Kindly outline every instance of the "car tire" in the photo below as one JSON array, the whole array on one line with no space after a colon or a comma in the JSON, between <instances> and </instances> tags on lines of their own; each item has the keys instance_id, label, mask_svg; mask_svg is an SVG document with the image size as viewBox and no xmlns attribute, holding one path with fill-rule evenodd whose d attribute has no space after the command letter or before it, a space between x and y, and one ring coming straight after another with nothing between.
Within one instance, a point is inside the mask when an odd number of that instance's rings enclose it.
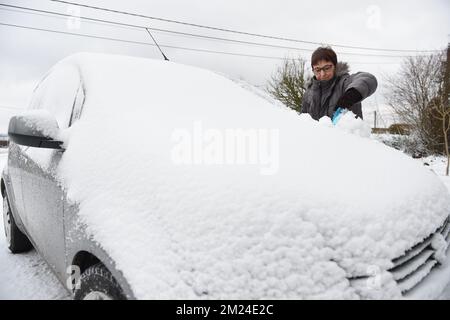
<instances>
[{"instance_id":1,"label":"car tire","mask_svg":"<svg viewBox=\"0 0 450 320\"><path fill-rule=\"evenodd\" d=\"M80 280L80 286L75 290L74 299L77 300L125 300L126 298L120 286L107 268L103 264L99 263L86 269L82 274Z\"/></svg>"},{"instance_id":2,"label":"car tire","mask_svg":"<svg viewBox=\"0 0 450 320\"><path fill-rule=\"evenodd\" d=\"M13 253L19 253L29 251L33 247L31 243L25 234L20 231L15 222L9 203L6 193L3 196L3 219L4 229L5 235L9 250Z\"/></svg>"}]
</instances>

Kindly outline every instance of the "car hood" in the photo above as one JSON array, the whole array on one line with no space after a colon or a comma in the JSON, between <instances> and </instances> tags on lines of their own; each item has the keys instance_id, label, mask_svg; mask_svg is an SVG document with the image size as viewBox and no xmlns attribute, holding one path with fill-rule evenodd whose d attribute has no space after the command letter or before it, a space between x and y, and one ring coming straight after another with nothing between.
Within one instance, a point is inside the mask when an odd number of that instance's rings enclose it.
<instances>
[{"instance_id":1,"label":"car hood","mask_svg":"<svg viewBox=\"0 0 450 320\"><path fill-rule=\"evenodd\" d=\"M91 55L79 55L64 61L81 69L86 89L86 99L81 119L64 133L66 150L62 158L59 175L70 199L79 204L79 215L92 235L108 252L125 275L138 298L353 298L358 297L347 278L368 274L374 266L384 271L393 266L391 261L436 230L448 215L449 197L445 188L432 172L406 156L375 141L322 125L309 117L277 107L237 86L231 81L209 71L167 62L132 58ZM242 135L252 142L243 149L229 141ZM391 284L390 296L398 296L398 290ZM244 153L257 149L253 156Z\"/></svg>"}]
</instances>

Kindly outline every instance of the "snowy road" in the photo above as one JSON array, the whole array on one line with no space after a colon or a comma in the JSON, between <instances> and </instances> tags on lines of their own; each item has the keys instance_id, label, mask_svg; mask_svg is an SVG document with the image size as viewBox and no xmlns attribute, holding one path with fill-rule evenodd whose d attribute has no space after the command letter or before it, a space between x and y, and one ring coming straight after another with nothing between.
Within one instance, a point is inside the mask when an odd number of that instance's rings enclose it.
<instances>
[{"instance_id":1,"label":"snowy road","mask_svg":"<svg viewBox=\"0 0 450 320\"><path fill-rule=\"evenodd\" d=\"M70 299L69 295L62 285L43 260L34 249L29 252L24 254L14 255L9 252L6 246L6 241L3 229L3 225L0 226L0 299ZM450 177L445 177L445 159L432 157L419 160L428 163L450 190ZM6 162L7 153L0 148L0 171L2 170ZM444 293L443 296L450 297L450 293ZM0 205L0 214L3 214L2 209ZM4 222L0 219L1 223Z\"/></svg>"},{"instance_id":2,"label":"snowy road","mask_svg":"<svg viewBox=\"0 0 450 320\"><path fill-rule=\"evenodd\" d=\"M34 250L24 254L14 255L10 253L6 246L6 241L3 226L1 223L0 237L0 299L66 299L70 297L67 292L59 281L36 251ZM3 169L7 154L0 148L0 168ZM3 206L0 206L0 211L2 215ZM3 219L0 220L3 224Z\"/></svg>"}]
</instances>

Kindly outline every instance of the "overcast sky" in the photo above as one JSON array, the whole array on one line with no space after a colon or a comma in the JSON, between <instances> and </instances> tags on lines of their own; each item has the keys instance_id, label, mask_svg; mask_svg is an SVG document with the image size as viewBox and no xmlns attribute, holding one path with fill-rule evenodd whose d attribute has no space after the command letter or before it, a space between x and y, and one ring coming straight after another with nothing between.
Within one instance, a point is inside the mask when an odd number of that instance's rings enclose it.
<instances>
[{"instance_id":1,"label":"overcast sky","mask_svg":"<svg viewBox=\"0 0 450 320\"><path fill-rule=\"evenodd\" d=\"M444 49L449 41L450 27L450 0L415 0L381 1L351 0L347 1L259 0L236 1L230 0L155 0L149 1L87 0L67 0L70 1L168 19L215 27L321 43L374 48L416 50ZM176 35L156 31L152 33L160 45L271 57L267 58L248 57L192 51L163 47L165 54L173 61L207 68L227 75L232 78L240 78L259 86L265 86L271 75L283 61L279 58L301 56L309 60L312 51L317 45L259 38L165 22L98 11L45 0L0 0L0 3L102 19L175 31L300 48L305 50L283 49L241 44ZM122 54L162 59L156 47L23 29L0 25L0 132L5 132L9 116L17 111L5 107L21 108L27 106L33 88L51 66L64 57L75 52L88 51ZM144 29L127 28L50 15L29 14L25 11L0 6L0 23L55 30L152 43L151 39ZM370 113L378 108L383 114L387 113L383 96L385 91L383 77L397 71L402 58L375 56L373 55L403 55L416 53L386 52L334 47L340 60L348 61L352 72L365 71L373 73L379 79L380 89L363 104L367 121L371 121Z\"/></svg>"}]
</instances>

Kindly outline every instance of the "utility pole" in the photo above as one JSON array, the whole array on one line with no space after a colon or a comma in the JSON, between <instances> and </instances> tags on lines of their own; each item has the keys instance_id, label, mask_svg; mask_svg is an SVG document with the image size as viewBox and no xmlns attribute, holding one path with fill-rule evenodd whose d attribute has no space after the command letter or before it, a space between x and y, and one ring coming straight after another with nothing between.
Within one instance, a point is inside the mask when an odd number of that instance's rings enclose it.
<instances>
[{"instance_id":1,"label":"utility pole","mask_svg":"<svg viewBox=\"0 0 450 320\"><path fill-rule=\"evenodd\" d=\"M450 108L450 42L449 42L447 47L446 64L446 68L444 82L444 96L445 102L444 100L445 107L446 109ZM449 138L450 138L450 137L446 137Z\"/></svg>"},{"instance_id":2,"label":"utility pole","mask_svg":"<svg viewBox=\"0 0 450 320\"><path fill-rule=\"evenodd\" d=\"M374 129L378 128L377 127L377 112L375 109L374 114Z\"/></svg>"},{"instance_id":3,"label":"utility pole","mask_svg":"<svg viewBox=\"0 0 450 320\"><path fill-rule=\"evenodd\" d=\"M449 41L447 48L446 67L444 83L444 90L446 101L445 100L446 106L446 107L450 107L449 105L450 93L450 43Z\"/></svg>"}]
</instances>

